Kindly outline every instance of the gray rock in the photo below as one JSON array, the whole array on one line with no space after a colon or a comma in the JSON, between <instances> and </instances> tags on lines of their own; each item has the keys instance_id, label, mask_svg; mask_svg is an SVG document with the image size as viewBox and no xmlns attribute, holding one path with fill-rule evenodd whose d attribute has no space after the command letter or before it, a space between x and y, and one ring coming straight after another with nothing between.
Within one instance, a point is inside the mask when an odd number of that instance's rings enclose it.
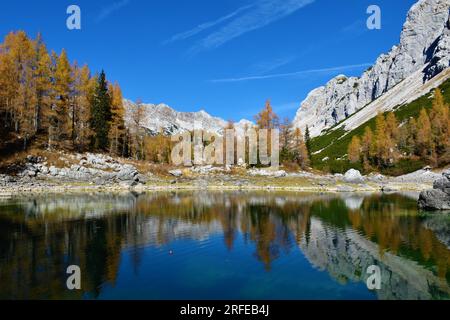
<instances>
[{"instance_id":1,"label":"gray rock","mask_svg":"<svg viewBox=\"0 0 450 320\"><path fill-rule=\"evenodd\" d=\"M446 179L450 179L450 169L447 170L442 173L443 177L448 178Z\"/></svg>"},{"instance_id":2,"label":"gray rock","mask_svg":"<svg viewBox=\"0 0 450 320\"><path fill-rule=\"evenodd\" d=\"M52 166L49 168L49 172L51 176L57 176L59 174L59 170L56 167Z\"/></svg>"},{"instance_id":3,"label":"gray rock","mask_svg":"<svg viewBox=\"0 0 450 320\"><path fill-rule=\"evenodd\" d=\"M419 207L424 210L450 210L450 195L438 189L424 191L420 194L418 202Z\"/></svg>"},{"instance_id":4,"label":"gray rock","mask_svg":"<svg viewBox=\"0 0 450 320\"><path fill-rule=\"evenodd\" d=\"M181 177L183 174L183 172L181 170L177 169L178 170L173 170L169 171L169 175L170 174L173 176L177 177Z\"/></svg>"},{"instance_id":5,"label":"gray rock","mask_svg":"<svg viewBox=\"0 0 450 320\"><path fill-rule=\"evenodd\" d=\"M384 175L378 173L372 174L367 177L370 180L368 181L377 182L379 183L382 182L387 179L386 178Z\"/></svg>"},{"instance_id":6,"label":"gray rock","mask_svg":"<svg viewBox=\"0 0 450 320\"><path fill-rule=\"evenodd\" d=\"M36 177L37 173L37 171L30 169L26 171L25 170L25 175L32 178L32 177Z\"/></svg>"},{"instance_id":7,"label":"gray rock","mask_svg":"<svg viewBox=\"0 0 450 320\"><path fill-rule=\"evenodd\" d=\"M121 171L116 174L118 180L124 181L129 180L134 180L137 175L139 174L137 170L134 167L130 168L128 167L121 170Z\"/></svg>"},{"instance_id":8,"label":"gray rock","mask_svg":"<svg viewBox=\"0 0 450 320\"><path fill-rule=\"evenodd\" d=\"M437 179L433 184L433 189L438 189L450 195L450 179L449 179L444 176L444 177Z\"/></svg>"},{"instance_id":9,"label":"gray rock","mask_svg":"<svg viewBox=\"0 0 450 320\"><path fill-rule=\"evenodd\" d=\"M356 183L354 184L363 183L364 181L364 179L359 170L351 169L347 171L344 176L344 181L348 183Z\"/></svg>"},{"instance_id":10,"label":"gray rock","mask_svg":"<svg viewBox=\"0 0 450 320\"><path fill-rule=\"evenodd\" d=\"M150 179L146 176L142 174L140 174L136 176L137 179L139 183L146 184L149 180Z\"/></svg>"},{"instance_id":11,"label":"gray rock","mask_svg":"<svg viewBox=\"0 0 450 320\"><path fill-rule=\"evenodd\" d=\"M48 167L44 165L41 165L39 169L39 172L43 174L44 175L50 174L48 173L50 172Z\"/></svg>"},{"instance_id":12,"label":"gray rock","mask_svg":"<svg viewBox=\"0 0 450 320\"><path fill-rule=\"evenodd\" d=\"M419 208L426 210L450 210L450 174L449 169L443 173L441 178L437 179L433 184L433 190L423 191L420 195L418 202Z\"/></svg>"}]
</instances>

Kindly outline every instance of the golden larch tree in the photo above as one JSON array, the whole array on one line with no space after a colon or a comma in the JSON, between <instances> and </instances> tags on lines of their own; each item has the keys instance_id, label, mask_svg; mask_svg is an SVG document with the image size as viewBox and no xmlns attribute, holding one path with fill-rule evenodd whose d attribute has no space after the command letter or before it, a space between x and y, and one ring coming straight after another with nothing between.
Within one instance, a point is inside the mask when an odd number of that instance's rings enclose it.
<instances>
[{"instance_id":1,"label":"golden larch tree","mask_svg":"<svg viewBox=\"0 0 450 320\"><path fill-rule=\"evenodd\" d=\"M256 124L258 125L259 129L273 129L278 127L279 123L279 118L273 110L270 100L267 100L264 109L259 113L255 116Z\"/></svg>"},{"instance_id":2,"label":"golden larch tree","mask_svg":"<svg viewBox=\"0 0 450 320\"><path fill-rule=\"evenodd\" d=\"M433 158L435 154L434 145L432 135L432 131L430 119L426 110L422 107L419 117L417 121L417 146L419 155L425 160L429 160Z\"/></svg>"},{"instance_id":3,"label":"golden larch tree","mask_svg":"<svg viewBox=\"0 0 450 320\"><path fill-rule=\"evenodd\" d=\"M294 130L293 137L293 144L292 148L294 156L294 160L298 163L303 170L307 169L310 165L310 161L304 138L300 129L301 128L297 128Z\"/></svg>"},{"instance_id":4,"label":"golden larch tree","mask_svg":"<svg viewBox=\"0 0 450 320\"><path fill-rule=\"evenodd\" d=\"M91 73L88 66L84 65L81 69L75 66L74 69L74 90L75 94L74 99L73 129L74 135L74 144L78 151L86 151L90 145L93 134L93 132L90 127L91 114L90 109L93 92L95 85L95 79L91 77Z\"/></svg>"},{"instance_id":5,"label":"golden larch tree","mask_svg":"<svg viewBox=\"0 0 450 320\"><path fill-rule=\"evenodd\" d=\"M370 170L370 160L374 153L374 137L372 129L368 126L365 129L365 130L364 134L361 140L361 149L363 160L364 169L367 171Z\"/></svg>"},{"instance_id":6,"label":"golden larch tree","mask_svg":"<svg viewBox=\"0 0 450 320\"><path fill-rule=\"evenodd\" d=\"M124 109L122 92L118 83L108 85L111 97L111 107L112 117L110 130L109 134L110 144L110 153L117 156L124 156L125 151L124 144L126 129L124 120L125 116L125 109Z\"/></svg>"},{"instance_id":7,"label":"golden larch tree","mask_svg":"<svg viewBox=\"0 0 450 320\"><path fill-rule=\"evenodd\" d=\"M439 157L449 152L450 146L450 133L449 110L449 106L445 103L444 98L440 90L436 89L434 92L434 96L432 104L432 108L430 112L430 117L432 132L432 137L435 147L438 158Z\"/></svg>"},{"instance_id":8,"label":"golden larch tree","mask_svg":"<svg viewBox=\"0 0 450 320\"><path fill-rule=\"evenodd\" d=\"M351 141L348 147L348 158L351 163L356 163L360 161L361 157L361 140L358 136L354 136Z\"/></svg>"},{"instance_id":9,"label":"golden larch tree","mask_svg":"<svg viewBox=\"0 0 450 320\"><path fill-rule=\"evenodd\" d=\"M66 148L69 136L69 132L71 128L70 123L69 111L71 107L71 93L73 81L72 73L72 69L65 50L63 49L60 55L57 57L53 55L56 60L56 66L54 69L54 101L52 111L52 136L55 138L50 147L56 146L60 148Z\"/></svg>"}]
</instances>

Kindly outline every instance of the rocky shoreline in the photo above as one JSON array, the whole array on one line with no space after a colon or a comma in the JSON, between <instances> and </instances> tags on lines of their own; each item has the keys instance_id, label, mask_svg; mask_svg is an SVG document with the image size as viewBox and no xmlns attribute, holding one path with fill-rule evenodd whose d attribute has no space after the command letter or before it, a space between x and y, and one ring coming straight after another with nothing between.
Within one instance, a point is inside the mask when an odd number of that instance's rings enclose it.
<instances>
[{"instance_id":1,"label":"rocky shoreline","mask_svg":"<svg viewBox=\"0 0 450 320\"><path fill-rule=\"evenodd\" d=\"M298 172L287 172L283 170L261 169L254 168L248 169L242 166L228 167L199 166L190 168L168 170L164 173L140 172L133 164L104 155L92 154L61 154L57 160L59 167L42 157L29 155L23 168L16 176L0 175L0 197L34 193L100 192L159 191L190 190L258 190L312 192L385 192L408 191L422 191L432 187L434 181L441 177L441 172L434 172L427 168L399 177L387 177L380 174L371 174L363 177L358 170L349 170L345 175L339 174L322 174L302 171Z\"/></svg>"}]
</instances>

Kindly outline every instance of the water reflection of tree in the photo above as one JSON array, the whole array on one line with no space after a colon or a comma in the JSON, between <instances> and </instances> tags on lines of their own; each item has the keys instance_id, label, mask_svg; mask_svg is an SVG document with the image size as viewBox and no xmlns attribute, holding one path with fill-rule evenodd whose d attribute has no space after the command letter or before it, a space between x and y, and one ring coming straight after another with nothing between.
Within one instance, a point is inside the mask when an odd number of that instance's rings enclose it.
<instances>
[{"instance_id":1,"label":"water reflection of tree","mask_svg":"<svg viewBox=\"0 0 450 320\"><path fill-rule=\"evenodd\" d=\"M449 280L450 251L443 243L439 241L432 230L424 227L419 219L407 218L416 215L417 211L413 202L398 196L373 196L364 198L360 208L348 207L343 199L333 196L286 196L262 194L248 194L208 193L198 194L182 193L108 199L108 206L102 206L106 199L99 198L95 201L99 207L95 211L98 215L88 219L78 206L74 209L69 206L51 206L42 199L34 199L31 206L19 203L0 208L0 298L82 298L82 293L69 291L64 287L65 269L69 264L78 264L83 271L83 293L89 297L99 297L103 285L115 285L124 248L131 255L134 271L138 273L143 247L147 245L160 246L179 238L198 238L194 226L203 226L209 232L217 232L215 225L219 225L226 247L232 251L239 234L247 244L255 245L255 256L269 272L274 261L286 252L292 251L300 242L310 243L311 218L319 219L337 231L351 229L361 233L377 245L381 253L388 251L415 261L434 272L440 277ZM117 210L114 203L129 203L125 209ZM187 226L182 232L176 233L181 223Z\"/></svg>"},{"instance_id":2,"label":"water reflection of tree","mask_svg":"<svg viewBox=\"0 0 450 320\"><path fill-rule=\"evenodd\" d=\"M106 281L114 284L120 261L120 243L116 239L120 236L119 229L112 230L116 225L120 224L121 216L116 216L106 221L98 221L94 220L67 222L60 224L46 224L40 227L33 221L30 226L27 221L13 223L12 227L2 231L0 273L1 284L0 297L5 299L12 298L44 298L48 299L63 298L81 298L81 294L77 291L67 291L64 280L67 276L65 272L67 265L78 264L82 270L82 282L84 290L94 296L98 296L102 284ZM0 221L1 226L5 226L4 215Z\"/></svg>"}]
</instances>

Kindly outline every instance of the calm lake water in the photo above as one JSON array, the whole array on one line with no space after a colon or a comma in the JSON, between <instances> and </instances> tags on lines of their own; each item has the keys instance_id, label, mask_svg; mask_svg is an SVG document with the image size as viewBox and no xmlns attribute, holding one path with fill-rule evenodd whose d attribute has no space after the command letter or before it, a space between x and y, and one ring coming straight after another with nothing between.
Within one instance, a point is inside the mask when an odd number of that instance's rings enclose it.
<instances>
[{"instance_id":1,"label":"calm lake water","mask_svg":"<svg viewBox=\"0 0 450 320\"><path fill-rule=\"evenodd\" d=\"M248 192L197 192L193 193L168 193L113 195L51 195L0 201L0 299L298 299L450 299L450 219L448 215L421 215L416 208L416 195L348 195ZM69 291L66 286L68 265L78 265L81 269L81 291ZM381 271L381 289L373 292L367 288L367 267L377 264Z\"/></svg>"}]
</instances>

